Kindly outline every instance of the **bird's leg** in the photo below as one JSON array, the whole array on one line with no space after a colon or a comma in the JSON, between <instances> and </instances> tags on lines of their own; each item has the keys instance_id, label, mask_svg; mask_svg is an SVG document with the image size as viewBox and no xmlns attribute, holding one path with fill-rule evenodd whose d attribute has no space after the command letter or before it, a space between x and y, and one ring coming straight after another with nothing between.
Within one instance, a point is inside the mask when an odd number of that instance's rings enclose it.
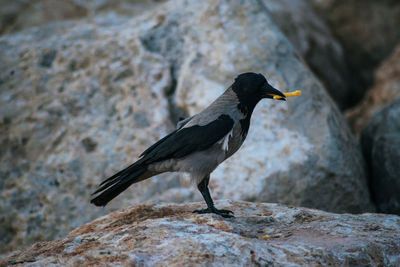
<instances>
[{"instance_id":1,"label":"bird's leg","mask_svg":"<svg viewBox=\"0 0 400 267\"><path fill-rule=\"evenodd\" d=\"M219 210L215 208L214 204L209 191L208 186L210 175L208 175L203 178L203 180L198 184L198 188L202 195L208 207L207 209L199 210L195 210L192 212L201 214L208 213L214 213L222 216L223 217L234 217L232 211L228 210L222 210L224 209Z\"/></svg>"}]
</instances>

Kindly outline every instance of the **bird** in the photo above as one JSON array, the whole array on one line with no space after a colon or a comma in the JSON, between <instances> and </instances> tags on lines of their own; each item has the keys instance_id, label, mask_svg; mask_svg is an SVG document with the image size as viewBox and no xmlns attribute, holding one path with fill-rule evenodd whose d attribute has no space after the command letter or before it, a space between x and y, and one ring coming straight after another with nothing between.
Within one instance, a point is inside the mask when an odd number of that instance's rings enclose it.
<instances>
[{"instance_id":1,"label":"bird","mask_svg":"<svg viewBox=\"0 0 400 267\"><path fill-rule=\"evenodd\" d=\"M199 214L212 213L228 218L234 216L232 210L216 209L208 187L211 173L224 161L230 157L241 147L249 131L251 117L255 107L263 98L286 100L285 94L271 86L263 75L259 73L247 72L238 75L224 93L198 114L182 120L178 122L176 129L146 149L134 163L101 182L98 189L92 193L93 198L90 202L97 206L104 206L130 186L134 184L164 172L184 172L189 174L206 202L207 208L192 211Z\"/></svg>"}]
</instances>

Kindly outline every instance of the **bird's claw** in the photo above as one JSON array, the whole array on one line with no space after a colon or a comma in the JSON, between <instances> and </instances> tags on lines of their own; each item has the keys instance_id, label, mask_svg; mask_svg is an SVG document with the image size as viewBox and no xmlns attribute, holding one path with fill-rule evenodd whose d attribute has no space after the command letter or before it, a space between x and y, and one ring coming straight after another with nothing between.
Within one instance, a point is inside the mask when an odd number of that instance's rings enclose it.
<instances>
[{"instance_id":1,"label":"bird's claw","mask_svg":"<svg viewBox=\"0 0 400 267\"><path fill-rule=\"evenodd\" d=\"M234 217L234 213L230 210L219 209L213 208L208 208L206 209L198 210L194 210L193 213L203 214L210 213L214 213L219 215L225 218L230 218Z\"/></svg>"}]
</instances>

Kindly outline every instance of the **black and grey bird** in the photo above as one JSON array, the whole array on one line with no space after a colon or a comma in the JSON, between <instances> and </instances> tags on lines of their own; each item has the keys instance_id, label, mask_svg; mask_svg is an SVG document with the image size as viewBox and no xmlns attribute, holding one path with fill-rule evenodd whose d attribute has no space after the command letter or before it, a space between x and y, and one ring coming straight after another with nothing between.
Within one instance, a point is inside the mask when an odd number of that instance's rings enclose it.
<instances>
[{"instance_id":1,"label":"black and grey bird","mask_svg":"<svg viewBox=\"0 0 400 267\"><path fill-rule=\"evenodd\" d=\"M93 195L99 194L90 201L97 206L104 206L131 185L161 173L168 172L185 172L190 174L207 204L207 208L202 210L195 210L196 213L215 213L225 217L232 217L233 212L229 210L220 210L215 207L208 188L210 173L215 170L218 165L231 156L238 150L246 138L249 128L251 115L258 102L264 98L272 98L279 95L279 100L285 100L285 95L270 85L262 74L250 73L243 73L238 76L230 87L218 98L200 113L179 122L176 130L166 136L151 146L141 154L139 159L131 165L103 181Z\"/></svg>"}]
</instances>

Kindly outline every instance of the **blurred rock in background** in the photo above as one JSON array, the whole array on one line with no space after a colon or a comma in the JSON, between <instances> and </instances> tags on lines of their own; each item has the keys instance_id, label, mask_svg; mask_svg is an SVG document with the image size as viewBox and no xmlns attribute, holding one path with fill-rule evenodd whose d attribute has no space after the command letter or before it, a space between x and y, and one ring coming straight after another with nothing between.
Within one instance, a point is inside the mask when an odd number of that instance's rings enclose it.
<instances>
[{"instance_id":1,"label":"blurred rock in background","mask_svg":"<svg viewBox=\"0 0 400 267\"><path fill-rule=\"evenodd\" d=\"M351 127L357 138L358 138L360 133L371 119L373 115L383 108L384 106L393 101L398 97L400 97L400 42L399 44L393 53L380 65L375 74L374 86L368 91L359 105L349 110L345 113Z\"/></svg>"},{"instance_id":2,"label":"blurred rock in background","mask_svg":"<svg viewBox=\"0 0 400 267\"><path fill-rule=\"evenodd\" d=\"M400 214L400 137L400 97L396 100L389 104L376 114L363 131L361 135L361 143L363 152L370 168L370 186L372 195L374 200L377 205L378 211L384 213Z\"/></svg>"},{"instance_id":3,"label":"blurred rock in background","mask_svg":"<svg viewBox=\"0 0 400 267\"><path fill-rule=\"evenodd\" d=\"M214 197L238 200L277 202L338 212L358 212L374 211L367 184L366 166L357 144L338 108L325 91L325 86L340 108L346 108L355 103L359 93L365 91L364 74L371 66L362 61L359 77L353 67L358 57L348 54L350 45L337 32L332 21L322 22L326 11L321 4L316 13L303 1L206 1L202 2L184 1L89 1L80 0L56 1L0 1L0 21L1 25L0 50L0 228L0 254L43 240L64 236L68 231L105 213L141 202L188 202L202 198L186 176L177 174L165 174L135 185L104 209L89 205L90 194L101 180L129 164L149 145L173 129L179 117L192 115L201 110L224 91L239 72L252 71L264 73L274 86L284 91L301 89L304 95L285 102L264 101L257 107L247 140L241 150L213 173L210 186ZM387 11L388 1L383 1L390 26L387 34L394 38L390 30L394 21L395 2ZM359 42L360 50L372 52ZM364 83L353 84L359 78Z\"/></svg>"},{"instance_id":4,"label":"blurred rock in background","mask_svg":"<svg viewBox=\"0 0 400 267\"><path fill-rule=\"evenodd\" d=\"M319 17L306 0L264 0L263 2L271 14L277 25L283 32L296 49L299 54L306 62L317 77L321 80L331 96L338 106L342 109L348 108L352 103L350 102L352 91L350 84L350 74L344 53L340 43L336 40L331 31L322 18Z\"/></svg>"},{"instance_id":5,"label":"blurred rock in background","mask_svg":"<svg viewBox=\"0 0 400 267\"><path fill-rule=\"evenodd\" d=\"M348 65L350 73L350 85L351 91L349 100L349 104L353 105L359 102L367 90L373 83L375 69L379 66L380 62L390 55L395 47L400 41L400 32L399 28L400 22L400 1L396 0L383 0L379 1L371 0L308 0L313 6L321 18L325 19L327 23L334 35L342 45Z\"/></svg>"}]
</instances>

